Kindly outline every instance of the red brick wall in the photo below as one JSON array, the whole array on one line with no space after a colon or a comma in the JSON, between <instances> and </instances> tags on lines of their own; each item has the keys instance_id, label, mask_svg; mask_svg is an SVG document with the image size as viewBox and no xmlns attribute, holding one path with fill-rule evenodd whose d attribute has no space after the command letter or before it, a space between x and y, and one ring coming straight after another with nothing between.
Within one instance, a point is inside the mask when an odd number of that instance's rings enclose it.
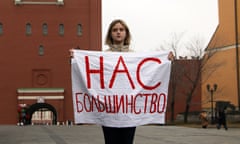
<instances>
[{"instance_id":1,"label":"red brick wall","mask_svg":"<svg viewBox=\"0 0 240 144\"><path fill-rule=\"evenodd\" d=\"M172 118L171 116L173 111L173 119L176 119L177 114L185 112L186 108L186 103L188 94L190 93L193 88L193 85L196 84L196 88L194 90L192 95L192 99L189 104L190 104L189 112L200 111L201 111L201 74L198 81L194 79L199 76L196 74L198 73L201 61L199 60L175 60L172 69L172 75L170 79L169 90L168 102L167 115L167 120L171 120ZM171 106L172 105L172 103L174 105L172 110ZM193 84L192 81L195 81Z\"/></svg>"},{"instance_id":2,"label":"red brick wall","mask_svg":"<svg viewBox=\"0 0 240 144\"><path fill-rule=\"evenodd\" d=\"M69 49L78 46L83 49L96 50L101 50L101 0L65 0L63 6L51 5L14 5L13 1L0 1L0 21L3 25L3 33L0 37L0 47L1 51L0 56L0 64L1 68L0 81L0 99L0 113L4 115L0 120L0 124L17 124L17 94L16 92L18 88L47 87L54 88L64 88L65 90L64 109L62 110L61 117L66 120L73 120L70 71L69 56ZM42 24L44 23L48 24L48 35L42 35ZM32 35L26 35L26 23L30 23L32 27ZM59 35L58 30L59 24L64 24L64 35ZM77 35L77 24L82 24L82 36ZM41 44L44 48L44 55L39 56L38 51Z\"/></svg>"}]
</instances>

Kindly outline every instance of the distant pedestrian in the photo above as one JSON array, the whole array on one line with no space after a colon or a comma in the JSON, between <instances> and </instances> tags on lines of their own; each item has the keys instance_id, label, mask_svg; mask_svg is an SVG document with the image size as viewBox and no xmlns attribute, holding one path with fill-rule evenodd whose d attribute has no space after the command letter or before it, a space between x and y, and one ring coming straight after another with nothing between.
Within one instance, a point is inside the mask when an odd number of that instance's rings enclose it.
<instances>
[{"instance_id":1,"label":"distant pedestrian","mask_svg":"<svg viewBox=\"0 0 240 144\"><path fill-rule=\"evenodd\" d=\"M218 112L218 120L217 129L220 129L222 125L224 126L225 130L228 130L226 119L226 114L224 110L225 109L220 109Z\"/></svg>"},{"instance_id":2,"label":"distant pedestrian","mask_svg":"<svg viewBox=\"0 0 240 144\"><path fill-rule=\"evenodd\" d=\"M200 121L201 119L202 128L207 128L208 126L208 121L207 112L206 111L202 111L199 116Z\"/></svg>"}]
</instances>

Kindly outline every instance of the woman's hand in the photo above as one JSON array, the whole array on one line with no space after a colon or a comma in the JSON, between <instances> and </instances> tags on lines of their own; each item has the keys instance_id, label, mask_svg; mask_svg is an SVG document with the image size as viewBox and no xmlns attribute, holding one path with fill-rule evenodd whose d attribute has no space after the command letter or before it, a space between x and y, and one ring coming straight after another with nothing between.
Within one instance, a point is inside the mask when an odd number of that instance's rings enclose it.
<instances>
[{"instance_id":1,"label":"woman's hand","mask_svg":"<svg viewBox=\"0 0 240 144\"><path fill-rule=\"evenodd\" d=\"M169 51L168 58L170 61L173 61L175 57L174 56L172 50L170 53Z\"/></svg>"},{"instance_id":2,"label":"woman's hand","mask_svg":"<svg viewBox=\"0 0 240 144\"><path fill-rule=\"evenodd\" d=\"M73 58L73 48L71 49L69 49L69 57L72 58Z\"/></svg>"},{"instance_id":3,"label":"woman's hand","mask_svg":"<svg viewBox=\"0 0 240 144\"><path fill-rule=\"evenodd\" d=\"M79 49L80 51L80 47L78 46L75 48L73 48L69 49L69 57L72 58L73 58L73 50L75 49Z\"/></svg>"}]
</instances>

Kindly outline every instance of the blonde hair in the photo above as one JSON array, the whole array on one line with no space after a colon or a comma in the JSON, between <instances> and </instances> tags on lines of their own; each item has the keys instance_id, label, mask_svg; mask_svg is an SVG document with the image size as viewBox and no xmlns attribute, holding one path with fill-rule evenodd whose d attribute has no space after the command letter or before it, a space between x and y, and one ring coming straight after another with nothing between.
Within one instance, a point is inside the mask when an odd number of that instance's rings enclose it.
<instances>
[{"instance_id":1,"label":"blonde hair","mask_svg":"<svg viewBox=\"0 0 240 144\"><path fill-rule=\"evenodd\" d=\"M126 33L126 37L124 41L124 45L130 45L131 37L130 31L127 25L123 20L117 19L113 21L112 21L110 25L109 26L105 40L105 44L107 45L111 45L113 44L113 40L111 34L112 28L118 23L119 23L124 26Z\"/></svg>"}]
</instances>

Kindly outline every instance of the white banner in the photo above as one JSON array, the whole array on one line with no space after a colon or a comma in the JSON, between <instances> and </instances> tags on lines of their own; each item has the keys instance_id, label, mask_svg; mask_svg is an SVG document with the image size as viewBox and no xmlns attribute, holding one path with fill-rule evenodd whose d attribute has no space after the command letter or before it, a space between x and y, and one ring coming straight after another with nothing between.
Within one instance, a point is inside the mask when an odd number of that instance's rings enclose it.
<instances>
[{"instance_id":1,"label":"white banner","mask_svg":"<svg viewBox=\"0 0 240 144\"><path fill-rule=\"evenodd\" d=\"M149 124L165 124L165 113L167 105L168 88L171 66L171 61L169 61L167 57L169 52L141 52L126 53L116 52L102 52L78 50L73 50L72 69L72 85L73 99L75 123L92 123L112 127L128 127Z\"/></svg>"}]
</instances>

